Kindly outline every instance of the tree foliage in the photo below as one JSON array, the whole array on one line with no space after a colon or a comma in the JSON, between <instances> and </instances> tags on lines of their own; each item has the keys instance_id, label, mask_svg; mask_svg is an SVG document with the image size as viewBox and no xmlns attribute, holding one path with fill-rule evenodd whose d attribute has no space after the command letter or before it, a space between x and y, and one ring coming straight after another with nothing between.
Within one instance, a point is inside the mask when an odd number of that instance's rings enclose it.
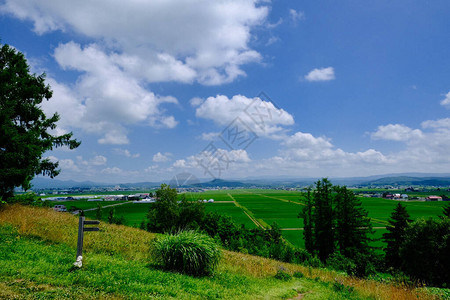
<instances>
[{"instance_id":1,"label":"tree foliage","mask_svg":"<svg viewBox=\"0 0 450 300\"><path fill-rule=\"evenodd\" d=\"M197 229L199 224L204 216L204 208L200 203L187 201L185 197L181 198L180 203L178 203L177 191L166 184L162 184L160 188L156 192L156 201L150 208L147 217L148 221L146 225L148 231L164 233L167 232L173 232L186 229Z\"/></svg>"},{"instance_id":2,"label":"tree foliage","mask_svg":"<svg viewBox=\"0 0 450 300\"><path fill-rule=\"evenodd\" d=\"M81 143L72 138L72 133L55 136L48 131L56 129L56 123L59 119L59 114L47 118L40 106L43 100L51 99L52 93L49 85L45 85L45 74L40 75L30 74L30 70L24 55L8 45L3 45L0 49L0 172L0 197L6 200L12 196L15 187L30 188L30 182L34 176L40 174L53 177L59 174L58 163L42 157L45 152L56 147L67 146L71 149L78 147Z\"/></svg>"},{"instance_id":3,"label":"tree foliage","mask_svg":"<svg viewBox=\"0 0 450 300\"><path fill-rule=\"evenodd\" d=\"M443 215L446 217L450 218L450 203L447 204L447 205L443 207Z\"/></svg>"},{"instance_id":4,"label":"tree foliage","mask_svg":"<svg viewBox=\"0 0 450 300\"><path fill-rule=\"evenodd\" d=\"M412 223L405 230L403 242L400 248L401 270L413 278L424 281L428 284L449 287L450 285L450 219L448 218L436 220L430 219L426 220L420 219Z\"/></svg>"},{"instance_id":5,"label":"tree foliage","mask_svg":"<svg viewBox=\"0 0 450 300\"><path fill-rule=\"evenodd\" d=\"M332 188L331 182L328 179L324 178L316 182L316 188L314 192L314 208L312 216L314 230L313 234L315 243L315 248L317 251L318 256L323 262L335 251L334 225Z\"/></svg>"},{"instance_id":6,"label":"tree foliage","mask_svg":"<svg viewBox=\"0 0 450 300\"><path fill-rule=\"evenodd\" d=\"M302 249L298 249L285 241L282 236L280 228L277 223L273 223L270 228L259 228L249 229L244 226L234 223L231 217L226 215L221 215L216 212L205 213L205 204L197 201L189 201L183 197L178 201L176 190L167 185L163 184L160 189L156 191L157 200L150 208L147 216L147 220L141 223L140 227L149 231L165 233L163 232L175 233L181 230L189 230L194 229L207 234L221 244L224 248L245 253L282 260L288 262L304 262L310 260L310 255Z\"/></svg>"},{"instance_id":7,"label":"tree foliage","mask_svg":"<svg viewBox=\"0 0 450 300\"><path fill-rule=\"evenodd\" d=\"M387 245L385 249L385 263L388 267L399 268L401 263L400 250L401 245L404 239L405 232L408 226L408 223L412 221L407 211L405 206L399 202L392 213L390 219L388 220L389 224L386 228L387 232L383 234L383 238Z\"/></svg>"},{"instance_id":8,"label":"tree foliage","mask_svg":"<svg viewBox=\"0 0 450 300\"><path fill-rule=\"evenodd\" d=\"M313 201L311 191L311 187L308 187L306 194L304 195L305 201L305 205L302 212L303 212L303 216L304 230L303 234L305 242L305 248L309 253L313 253L314 252L313 227L312 213L313 209Z\"/></svg>"},{"instance_id":9,"label":"tree foliage","mask_svg":"<svg viewBox=\"0 0 450 300\"><path fill-rule=\"evenodd\" d=\"M315 189L312 194L309 188L305 196L305 206L302 211L304 223L304 231L305 247L310 254L317 255L323 263L333 254L334 258L344 257L347 259L358 260L362 261L361 257L368 257L371 253L371 249L369 243L372 229L367 211L363 209L361 201L349 190L345 187L333 186L329 180L325 178L316 182ZM356 267L359 267L358 263L354 263ZM332 259L332 261L336 261L340 259Z\"/></svg>"},{"instance_id":10,"label":"tree foliage","mask_svg":"<svg viewBox=\"0 0 450 300\"><path fill-rule=\"evenodd\" d=\"M367 237L372 233L372 228L368 213L362 206L362 202L355 196L353 192L344 187L335 187L336 192L335 201L336 205L335 209L336 227L335 232L338 249L343 256L353 258L358 254L367 253L369 247L368 242L371 240Z\"/></svg>"}]
</instances>

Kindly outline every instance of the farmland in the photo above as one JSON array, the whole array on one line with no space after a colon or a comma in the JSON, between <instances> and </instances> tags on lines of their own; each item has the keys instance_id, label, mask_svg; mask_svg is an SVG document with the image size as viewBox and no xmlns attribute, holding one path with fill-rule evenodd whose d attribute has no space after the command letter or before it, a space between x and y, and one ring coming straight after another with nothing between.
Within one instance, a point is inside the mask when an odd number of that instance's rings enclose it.
<instances>
[{"instance_id":1,"label":"farmland","mask_svg":"<svg viewBox=\"0 0 450 300\"><path fill-rule=\"evenodd\" d=\"M278 190L240 189L241 190L221 190L198 193L190 193L184 194L188 200L214 199L214 203L204 203L206 212L215 212L230 216L237 224L243 224L248 228L267 227L275 222L279 225L286 240L299 247L303 247L303 220L299 216L303 206L301 192L282 191ZM369 213L374 231L374 246L382 246L382 242L379 240L384 232L390 215L398 201L376 198L365 198L361 198L363 206ZM422 218L435 218L442 214L442 208L447 202L403 201L412 219ZM116 216L125 218L127 225L137 227L145 218L150 204L141 204L126 203L114 207ZM64 204L68 207L72 205L83 209L96 207L98 202L72 201ZM86 217L95 218L96 212L91 210L86 212ZM112 207L103 209L103 219L107 216ZM114 202L102 202L101 205L110 205Z\"/></svg>"}]
</instances>

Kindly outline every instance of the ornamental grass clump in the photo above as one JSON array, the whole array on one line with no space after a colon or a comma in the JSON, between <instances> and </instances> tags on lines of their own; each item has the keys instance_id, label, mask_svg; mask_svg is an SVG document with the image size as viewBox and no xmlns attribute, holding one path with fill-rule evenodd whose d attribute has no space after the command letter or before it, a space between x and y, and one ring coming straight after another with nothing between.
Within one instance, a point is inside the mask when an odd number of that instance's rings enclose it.
<instances>
[{"instance_id":1,"label":"ornamental grass clump","mask_svg":"<svg viewBox=\"0 0 450 300\"><path fill-rule=\"evenodd\" d=\"M211 275L219 261L221 255L221 251L215 241L209 236L193 231L183 231L175 235L169 235L156 239L153 244L152 251L156 262L162 265L166 269L175 271L190 275L196 276Z\"/></svg>"}]
</instances>

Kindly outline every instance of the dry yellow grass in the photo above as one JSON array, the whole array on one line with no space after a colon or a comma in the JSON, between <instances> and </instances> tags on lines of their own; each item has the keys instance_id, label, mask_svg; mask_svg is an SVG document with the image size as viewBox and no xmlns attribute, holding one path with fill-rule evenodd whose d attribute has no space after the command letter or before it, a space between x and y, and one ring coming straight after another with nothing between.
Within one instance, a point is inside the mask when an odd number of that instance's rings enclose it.
<instances>
[{"instance_id":1,"label":"dry yellow grass","mask_svg":"<svg viewBox=\"0 0 450 300\"><path fill-rule=\"evenodd\" d=\"M67 213L58 213L49 208L44 208L16 205L7 205L0 212L0 223L9 223L16 227L21 234L35 236L51 241L64 243L76 249L78 229L78 217L72 215ZM102 223L99 226L102 232L86 232L84 236L84 250L98 252L121 255L129 259L147 259L151 242L157 235L129 227Z\"/></svg>"},{"instance_id":2,"label":"dry yellow grass","mask_svg":"<svg viewBox=\"0 0 450 300\"><path fill-rule=\"evenodd\" d=\"M329 282L338 282L352 287L362 296L378 299L403 300L416 299L437 299L437 297L426 294L423 290L389 284L371 280L366 280L343 275L326 269L318 269L292 264L284 263L273 260L224 250L224 256L217 270L243 274L256 277L263 277L274 276L281 266L289 273L302 272L307 278L318 278L322 281ZM52 241L66 244L76 249L78 218L67 213L59 213L47 208L40 208L17 205L9 205L0 210L0 224L8 223L14 226L21 234L35 236ZM149 260L150 243L157 235L134 228L100 223L101 232L89 232L85 234L84 249L88 251L107 253L114 255L120 255L128 259L139 260Z\"/></svg>"}]
</instances>

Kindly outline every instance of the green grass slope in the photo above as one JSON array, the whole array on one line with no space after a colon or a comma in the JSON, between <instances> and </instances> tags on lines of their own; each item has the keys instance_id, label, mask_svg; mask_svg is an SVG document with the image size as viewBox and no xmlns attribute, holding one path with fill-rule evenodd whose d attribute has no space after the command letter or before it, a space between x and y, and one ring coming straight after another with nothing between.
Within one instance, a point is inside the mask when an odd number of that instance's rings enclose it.
<instances>
[{"instance_id":1,"label":"green grass slope","mask_svg":"<svg viewBox=\"0 0 450 300\"><path fill-rule=\"evenodd\" d=\"M56 213L50 209L27 207L16 205L0 208L0 299L151 299L155 298L174 299L334 299L434 299L421 290L394 286L374 281L355 279L328 270L316 269L225 251L222 259L214 275L209 277L193 277L166 271L154 264L149 253L150 243L157 236L131 227L101 224L102 232L86 232L85 239L84 264L82 269L73 269L76 250L77 218L67 213ZM306 277L284 280L276 279L275 275L279 269L291 275L301 271Z\"/></svg>"}]
</instances>

